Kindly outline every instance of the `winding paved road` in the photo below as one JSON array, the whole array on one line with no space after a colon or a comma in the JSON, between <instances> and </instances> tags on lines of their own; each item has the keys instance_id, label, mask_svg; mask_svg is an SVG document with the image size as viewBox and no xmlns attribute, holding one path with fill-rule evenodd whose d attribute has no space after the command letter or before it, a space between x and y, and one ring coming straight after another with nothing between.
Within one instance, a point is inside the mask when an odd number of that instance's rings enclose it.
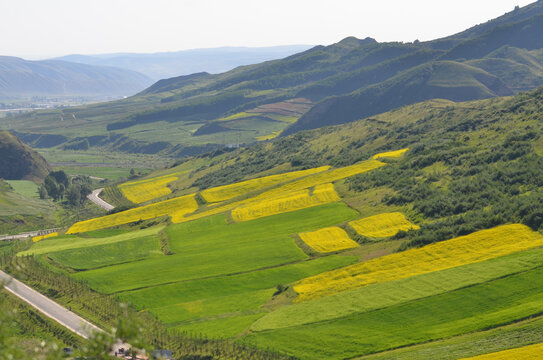
<instances>
[{"instance_id":1,"label":"winding paved road","mask_svg":"<svg viewBox=\"0 0 543 360\"><path fill-rule=\"evenodd\" d=\"M86 339L88 339L92 333L102 330L89 322L70 311L48 298L7 274L0 270L0 282L4 284L5 289L29 304L48 317L56 321L65 327Z\"/></svg>"},{"instance_id":2,"label":"winding paved road","mask_svg":"<svg viewBox=\"0 0 543 360\"><path fill-rule=\"evenodd\" d=\"M99 195L103 190L103 188L100 188L93 191L92 192L92 193L87 196L88 199L97 205L108 211L114 209L114 206L108 203L99 197Z\"/></svg>"}]
</instances>

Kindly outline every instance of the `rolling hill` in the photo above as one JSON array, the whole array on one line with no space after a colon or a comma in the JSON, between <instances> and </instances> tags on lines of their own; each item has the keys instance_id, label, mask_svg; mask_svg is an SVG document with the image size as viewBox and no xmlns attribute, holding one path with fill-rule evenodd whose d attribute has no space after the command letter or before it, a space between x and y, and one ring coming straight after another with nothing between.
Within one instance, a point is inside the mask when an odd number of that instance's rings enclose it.
<instances>
[{"instance_id":1,"label":"rolling hill","mask_svg":"<svg viewBox=\"0 0 543 360\"><path fill-rule=\"evenodd\" d=\"M39 181L44 179L48 174L51 168L44 158L35 151L25 144L13 134L7 131L0 131L0 178L7 180L26 180Z\"/></svg>"},{"instance_id":2,"label":"rolling hill","mask_svg":"<svg viewBox=\"0 0 543 360\"><path fill-rule=\"evenodd\" d=\"M524 353L524 346L543 343L543 298L541 294L543 234L543 88L519 95L457 103L447 100L430 100L340 125L305 131L244 148L204 154L123 184L110 186L105 192L117 192L119 202L124 196L139 204L131 209L74 223L59 236L41 240L19 254L20 271L31 278L53 266L96 291L130 303L143 314L150 313L172 331L200 334L200 338L225 339L259 349L269 349L297 359L416 358L460 359L510 349ZM59 301L68 301L76 308L80 306L73 297L58 296Z\"/></svg>"},{"instance_id":3,"label":"rolling hill","mask_svg":"<svg viewBox=\"0 0 543 360\"><path fill-rule=\"evenodd\" d=\"M303 130L347 122L425 100L436 98L460 101L497 97L530 90L543 85L543 51L539 34L542 30L543 2L539 1L481 25L449 37L426 42L402 43L379 43L372 38L358 39L350 37L330 46L317 46L286 58L237 68L221 74L200 73L161 80L133 97L115 102L70 108L69 115L59 110L37 112L0 121L0 126L17 130L22 138L35 138L41 135L62 135L66 140L53 145L60 149L87 138L91 148L138 153L156 153L174 157L185 156L225 147L231 147L288 135ZM58 120L68 118L61 126Z\"/></svg>"},{"instance_id":4,"label":"rolling hill","mask_svg":"<svg viewBox=\"0 0 543 360\"><path fill-rule=\"evenodd\" d=\"M57 60L35 61L29 61L14 57L0 56L0 97L7 98L15 98L37 96L59 96L63 95L78 96L131 96L153 83L148 77L137 72L110 67L100 66L92 66Z\"/></svg>"}]
</instances>

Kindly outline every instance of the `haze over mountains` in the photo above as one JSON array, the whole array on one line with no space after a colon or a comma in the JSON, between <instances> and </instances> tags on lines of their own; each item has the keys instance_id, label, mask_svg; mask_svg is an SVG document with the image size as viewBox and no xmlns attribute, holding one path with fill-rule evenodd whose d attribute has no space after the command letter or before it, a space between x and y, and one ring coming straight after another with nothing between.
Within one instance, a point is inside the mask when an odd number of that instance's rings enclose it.
<instances>
[{"instance_id":1,"label":"haze over mountains","mask_svg":"<svg viewBox=\"0 0 543 360\"><path fill-rule=\"evenodd\" d=\"M256 48L242 47L228 47L188 50L147 54L125 53L93 55L67 55L56 59L61 60L91 65L110 66L131 70L144 74L154 80L164 79L182 75L187 75L200 72L206 72L214 74L230 70L238 66L258 63L269 60L278 59L309 49L311 45L289 45L285 46L261 47Z\"/></svg>"},{"instance_id":2,"label":"haze over mountains","mask_svg":"<svg viewBox=\"0 0 543 360\"><path fill-rule=\"evenodd\" d=\"M30 61L14 57L0 56L0 98L13 98L35 96L57 96L61 95L80 96L129 96L143 89L151 84L152 80L146 76L136 72L119 68L100 66L92 66L56 60Z\"/></svg>"},{"instance_id":3,"label":"haze over mountains","mask_svg":"<svg viewBox=\"0 0 543 360\"><path fill-rule=\"evenodd\" d=\"M449 37L426 42L402 43L398 42L380 43L371 38L361 39L349 37L329 46L318 46L282 59L240 67L221 74L200 73L161 80L134 97L117 102L70 108L69 121L59 126L59 119L68 118L58 111L34 113L9 120L9 127L15 129L24 140L54 135L58 140L50 146L72 146L74 142L94 146L130 152L160 153L182 156L234 144L254 142L292 134L298 131L349 122L429 99L440 98L456 101L475 100L509 95L543 86L543 0L525 7L517 9L501 17Z\"/></svg>"},{"instance_id":4,"label":"haze over mountains","mask_svg":"<svg viewBox=\"0 0 543 360\"><path fill-rule=\"evenodd\" d=\"M93 55L70 55L50 60L30 61L14 57L0 56L0 98L13 99L35 96L69 96L120 97L133 95L143 90L157 80L199 72L217 73L227 71L241 65L252 64L274 59L278 59L308 49L310 45L293 45L258 48L236 48L232 47L190 50L175 52L148 54L134 54L128 53Z\"/></svg>"}]
</instances>

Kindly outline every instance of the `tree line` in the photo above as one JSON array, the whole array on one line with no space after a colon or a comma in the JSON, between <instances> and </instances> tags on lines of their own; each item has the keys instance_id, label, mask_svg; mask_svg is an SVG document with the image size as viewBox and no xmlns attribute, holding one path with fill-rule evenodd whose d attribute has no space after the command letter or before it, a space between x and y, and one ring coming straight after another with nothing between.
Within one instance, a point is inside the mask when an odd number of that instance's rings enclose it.
<instances>
[{"instance_id":1,"label":"tree line","mask_svg":"<svg viewBox=\"0 0 543 360\"><path fill-rule=\"evenodd\" d=\"M63 170L50 172L38 189L39 195L41 199L51 198L55 201L61 201L65 199L70 205L75 206L81 205L92 191L91 184L91 179L87 176L76 176L71 179L68 176Z\"/></svg>"}]
</instances>

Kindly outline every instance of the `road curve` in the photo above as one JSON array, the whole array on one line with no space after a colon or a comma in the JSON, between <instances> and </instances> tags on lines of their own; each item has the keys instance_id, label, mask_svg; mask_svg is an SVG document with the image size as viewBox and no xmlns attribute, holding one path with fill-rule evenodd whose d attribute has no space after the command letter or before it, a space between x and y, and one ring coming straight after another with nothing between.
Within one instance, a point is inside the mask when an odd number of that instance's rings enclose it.
<instances>
[{"instance_id":1,"label":"road curve","mask_svg":"<svg viewBox=\"0 0 543 360\"><path fill-rule=\"evenodd\" d=\"M93 191L92 192L92 193L87 196L88 199L97 205L108 211L114 209L114 206L108 203L99 197L99 195L103 190L103 188L100 188Z\"/></svg>"},{"instance_id":2,"label":"road curve","mask_svg":"<svg viewBox=\"0 0 543 360\"><path fill-rule=\"evenodd\" d=\"M88 339L92 333L102 330L89 322L70 311L48 298L7 274L0 270L0 282L4 284L4 288L38 310L48 317L56 321L68 329L86 339Z\"/></svg>"}]
</instances>

